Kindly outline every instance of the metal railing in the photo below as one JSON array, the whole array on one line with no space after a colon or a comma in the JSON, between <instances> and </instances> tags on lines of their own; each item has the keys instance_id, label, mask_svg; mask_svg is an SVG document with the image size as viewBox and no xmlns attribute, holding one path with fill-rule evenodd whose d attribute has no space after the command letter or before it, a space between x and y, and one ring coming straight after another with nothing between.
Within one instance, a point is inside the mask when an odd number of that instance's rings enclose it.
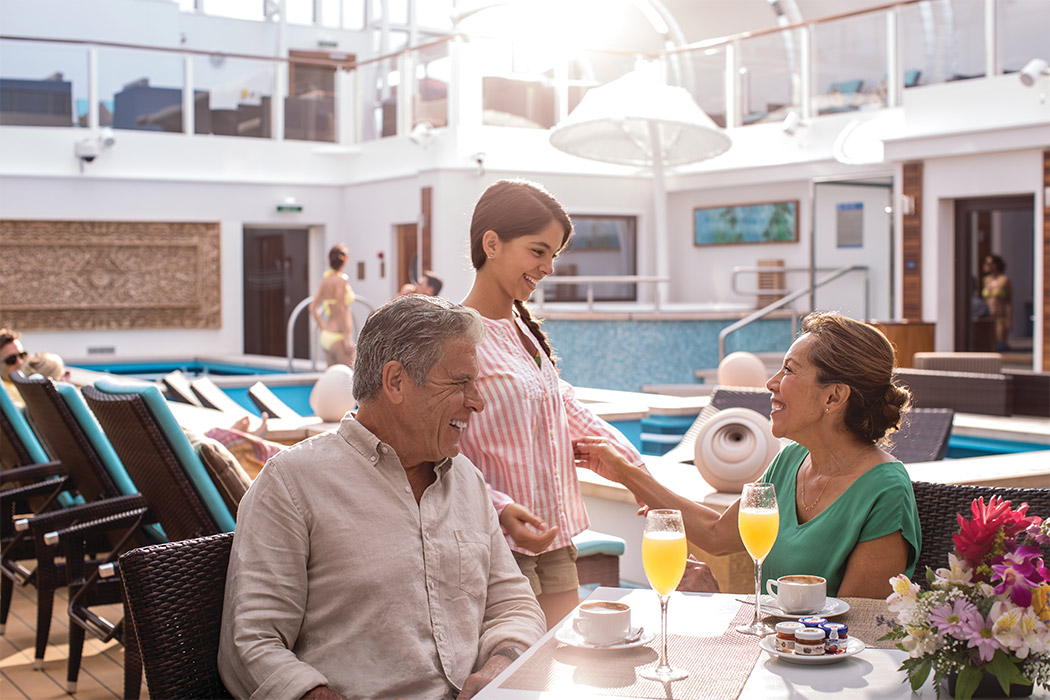
<instances>
[{"instance_id":1,"label":"metal railing","mask_svg":"<svg viewBox=\"0 0 1050 700\"><path fill-rule=\"evenodd\" d=\"M867 266L848 266L842 268L834 269L828 274L816 280L810 285L794 291L785 290L765 289L755 292L738 290L736 282L740 274L761 272L762 273L811 272L810 267L734 267L731 285L734 291L739 294L787 294L785 296L722 329L719 334L718 347L719 364L725 356L726 339L732 333L750 324L791 303L802 296L813 293L819 288L852 272L863 272L865 280L864 297L865 318L870 318L870 280ZM830 268L818 268L813 272L827 272Z\"/></svg>"},{"instance_id":2,"label":"metal railing","mask_svg":"<svg viewBox=\"0 0 1050 700\"><path fill-rule=\"evenodd\" d=\"M594 284L615 283L645 283L650 284L669 283L671 278L663 276L613 275L579 275L570 276L552 275L545 278L537 289L535 300L537 307L542 310L546 302L544 290L546 285L577 284L587 284L586 299L587 311L593 311L594 305ZM654 296L655 310L660 311L659 293ZM557 300L562 302L571 300Z\"/></svg>"},{"instance_id":3,"label":"metal railing","mask_svg":"<svg viewBox=\"0 0 1050 700\"><path fill-rule=\"evenodd\" d=\"M298 303L290 313L286 328L286 341L288 368L289 374L294 373L294 326L299 316L309 305L314 296L309 296ZM309 346L310 350L311 370L316 372L319 353L319 334L311 327L312 341ZM359 304L366 309L365 318L375 309L374 305L364 298L357 296L354 300L354 304ZM359 322L358 318L354 316L354 330L355 340L363 323L363 319ZM350 312L353 316L353 305Z\"/></svg>"}]
</instances>

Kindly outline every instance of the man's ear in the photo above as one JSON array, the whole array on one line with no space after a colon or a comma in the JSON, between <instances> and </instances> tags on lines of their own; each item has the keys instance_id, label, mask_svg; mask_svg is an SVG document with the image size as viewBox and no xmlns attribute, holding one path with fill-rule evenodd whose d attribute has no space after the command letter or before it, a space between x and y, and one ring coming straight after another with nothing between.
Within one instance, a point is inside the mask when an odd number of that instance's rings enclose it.
<instances>
[{"instance_id":1,"label":"man's ear","mask_svg":"<svg viewBox=\"0 0 1050 700\"><path fill-rule=\"evenodd\" d=\"M391 403L395 404L399 404L405 400L405 396L404 391L406 382L411 380L402 364L393 360L386 363L382 370L382 391Z\"/></svg>"}]
</instances>

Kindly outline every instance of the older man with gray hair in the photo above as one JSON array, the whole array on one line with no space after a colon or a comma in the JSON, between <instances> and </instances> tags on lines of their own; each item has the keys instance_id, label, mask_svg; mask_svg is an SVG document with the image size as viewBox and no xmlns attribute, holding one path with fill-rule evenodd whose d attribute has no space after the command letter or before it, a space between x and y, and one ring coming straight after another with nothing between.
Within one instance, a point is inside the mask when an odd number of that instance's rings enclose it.
<instances>
[{"instance_id":1,"label":"older man with gray hair","mask_svg":"<svg viewBox=\"0 0 1050 700\"><path fill-rule=\"evenodd\" d=\"M469 698L544 633L543 614L506 544L480 472L459 451L459 439L471 416L485 407L475 385L477 370L476 347L485 330L475 311L437 298L410 296L395 299L372 314L360 333L353 384L359 410L345 415L338 428L294 445L271 459L240 503L226 589L219 657L219 670L228 689L237 698Z\"/></svg>"}]
</instances>

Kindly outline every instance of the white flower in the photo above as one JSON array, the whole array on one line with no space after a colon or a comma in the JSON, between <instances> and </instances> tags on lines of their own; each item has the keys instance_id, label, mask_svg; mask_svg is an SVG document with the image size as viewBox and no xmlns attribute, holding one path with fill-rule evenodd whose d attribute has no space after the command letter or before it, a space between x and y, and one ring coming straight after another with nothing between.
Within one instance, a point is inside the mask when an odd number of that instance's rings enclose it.
<instances>
[{"instance_id":1,"label":"white flower","mask_svg":"<svg viewBox=\"0 0 1050 700\"><path fill-rule=\"evenodd\" d=\"M976 589L979 595L984 598L992 598L996 596L994 587L987 583L982 582L977 584Z\"/></svg>"},{"instance_id":2,"label":"white flower","mask_svg":"<svg viewBox=\"0 0 1050 700\"><path fill-rule=\"evenodd\" d=\"M1047 625L1040 620L1029 606L1029 608L1020 609L1020 616L1017 628L1018 642L1015 652L1019 658L1025 658L1030 654L1043 654L1050 650L1050 642Z\"/></svg>"},{"instance_id":3,"label":"white flower","mask_svg":"<svg viewBox=\"0 0 1050 700\"><path fill-rule=\"evenodd\" d=\"M901 644L908 653L911 658L917 658L934 653L937 649L937 641L936 636L933 631L927 628L917 626L907 625L905 628L909 634L901 640Z\"/></svg>"},{"instance_id":4,"label":"white flower","mask_svg":"<svg viewBox=\"0 0 1050 700\"><path fill-rule=\"evenodd\" d=\"M935 588L942 590L947 590L952 587L957 586L971 587L972 583L973 570L967 565L965 561L958 558L953 553L949 553L948 557L949 561L949 568L940 568L935 571L936 578L932 585Z\"/></svg>"},{"instance_id":5,"label":"white flower","mask_svg":"<svg viewBox=\"0 0 1050 700\"><path fill-rule=\"evenodd\" d=\"M1020 650L1023 644L1023 633L1021 627L1023 610L1009 602L1000 600L995 602L990 610L989 619L993 622L992 633L995 639L1007 649L1016 653L1019 658L1025 658L1029 652L1026 645L1023 654Z\"/></svg>"},{"instance_id":6,"label":"white flower","mask_svg":"<svg viewBox=\"0 0 1050 700\"><path fill-rule=\"evenodd\" d=\"M898 621L905 625L910 620L915 606L920 588L917 584L912 583L905 575L901 574L889 579L893 592L887 599L887 605L889 610L898 614Z\"/></svg>"}]
</instances>

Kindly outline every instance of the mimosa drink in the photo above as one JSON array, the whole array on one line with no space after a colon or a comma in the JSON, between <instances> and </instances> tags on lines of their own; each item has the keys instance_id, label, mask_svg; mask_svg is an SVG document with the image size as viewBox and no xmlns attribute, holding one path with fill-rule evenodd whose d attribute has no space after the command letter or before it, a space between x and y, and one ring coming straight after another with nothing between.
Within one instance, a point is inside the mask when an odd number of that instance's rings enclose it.
<instances>
[{"instance_id":1,"label":"mimosa drink","mask_svg":"<svg viewBox=\"0 0 1050 700\"><path fill-rule=\"evenodd\" d=\"M643 566L650 585L661 596L666 596L676 589L684 573L687 554L687 545L684 533L660 531L646 533L643 538L642 547Z\"/></svg>"},{"instance_id":2,"label":"mimosa drink","mask_svg":"<svg viewBox=\"0 0 1050 700\"><path fill-rule=\"evenodd\" d=\"M779 526L779 517L777 509L740 508L738 522L739 531L744 545L749 554L753 559L762 560L768 555L777 537Z\"/></svg>"}]
</instances>

